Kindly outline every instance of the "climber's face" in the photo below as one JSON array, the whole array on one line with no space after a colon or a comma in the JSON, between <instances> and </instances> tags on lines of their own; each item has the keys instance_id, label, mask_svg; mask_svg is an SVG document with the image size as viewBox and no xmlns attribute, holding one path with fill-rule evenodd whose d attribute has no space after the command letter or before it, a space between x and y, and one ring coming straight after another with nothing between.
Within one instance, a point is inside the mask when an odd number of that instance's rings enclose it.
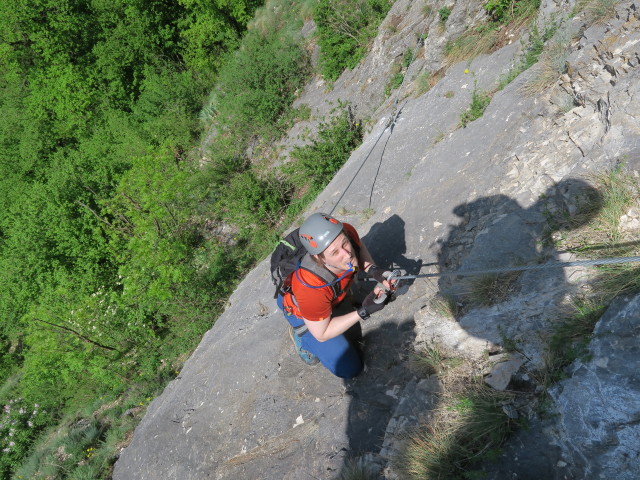
<instances>
[{"instance_id":1,"label":"climber's face","mask_svg":"<svg viewBox=\"0 0 640 480\"><path fill-rule=\"evenodd\" d=\"M350 264L356 263L353 253L353 248L350 241L344 233L340 233L323 253L317 256L325 266L336 273L341 272L348 269Z\"/></svg>"}]
</instances>

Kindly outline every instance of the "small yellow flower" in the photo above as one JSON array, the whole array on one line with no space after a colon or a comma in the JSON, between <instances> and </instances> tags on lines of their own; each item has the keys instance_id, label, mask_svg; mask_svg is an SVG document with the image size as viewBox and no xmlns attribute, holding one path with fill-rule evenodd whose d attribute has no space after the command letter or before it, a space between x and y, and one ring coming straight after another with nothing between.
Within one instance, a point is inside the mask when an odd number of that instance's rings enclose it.
<instances>
[{"instance_id":1,"label":"small yellow flower","mask_svg":"<svg viewBox=\"0 0 640 480\"><path fill-rule=\"evenodd\" d=\"M466 68L464 71L465 74L468 74L469 72L468 68L467 70Z\"/></svg>"}]
</instances>

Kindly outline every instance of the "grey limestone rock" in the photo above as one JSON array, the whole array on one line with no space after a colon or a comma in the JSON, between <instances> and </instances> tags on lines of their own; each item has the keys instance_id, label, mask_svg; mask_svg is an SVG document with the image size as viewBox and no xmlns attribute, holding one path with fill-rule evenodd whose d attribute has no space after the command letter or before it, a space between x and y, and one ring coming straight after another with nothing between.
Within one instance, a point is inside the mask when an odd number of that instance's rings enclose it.
<instances>
[{"instance_id":1,"label":"grey limestone rock","mask_svg":"<svg viewBox=\"0 0 640 480\"><path fill-rule=\"evenodd\" d=\"M593 340L589 348L590 360L576 362L572 367L569 378L562 381L550 391L555 401L559 422L560 431L558 442L564 452L566 462L575 473L576 478L604 478L635 479L640 478L640 375L638 370L640 323L640 296L621 298L612 304L596 326Z\"/></svg>"}]
</instances>

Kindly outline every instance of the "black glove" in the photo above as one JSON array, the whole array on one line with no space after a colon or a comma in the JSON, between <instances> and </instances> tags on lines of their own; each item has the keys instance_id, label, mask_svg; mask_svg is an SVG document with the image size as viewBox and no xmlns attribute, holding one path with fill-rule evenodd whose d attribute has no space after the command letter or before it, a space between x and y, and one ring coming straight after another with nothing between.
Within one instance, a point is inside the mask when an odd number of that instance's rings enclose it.
<instances>
[{"instance_id":1,"label":"black glove","mask_svg":"<svg viewBox=\"0 0 640 480\"><path fill-rule=\"evenodd\" d=\"M386 302L376 303L374 302L377 297L376 293L373 290L364 300L362 305L357 311L360 317L364 320L368 319L370 315L377 312L381 310L385 307Z\"/></svg>"},{"instance_id":2,"label":"black glove","mask_svg":"<svg viewBox=\"0 0 640 480\"><path fill-rule=\"evenodd\" d=\"M384 276L385 270L375 265L371 265L367 271L366 273L367 273L369 277L373 278L380 283L384 283L382 282L387 279Z\"/></svg>"}]
</instances>

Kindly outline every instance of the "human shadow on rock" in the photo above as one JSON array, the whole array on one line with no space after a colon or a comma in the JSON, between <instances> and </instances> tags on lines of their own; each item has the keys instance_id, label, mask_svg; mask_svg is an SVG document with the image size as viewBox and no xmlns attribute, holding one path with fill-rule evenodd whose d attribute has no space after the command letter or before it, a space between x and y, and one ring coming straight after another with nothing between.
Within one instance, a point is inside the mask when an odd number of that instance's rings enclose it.
<instances>
[{"instance_id":1,"label":"human shadow on rock","mask_svg":"<svg viewBox=\"0 0 640 480\"><path fill-rule=\"evenodd\" d=\"M504 195L492 195L456 206L453 211L460 219L459 224L452 226L446 239L441 242L438 259L441 272L463 272L532 265L557 260L558 253L550 240L555 231L576 228L589 222L601 208L602 200L598 191L581 179L567 179L553 185L531 206L524 208L515 200ZM456 307L451 309L458 322L471 337L482 338L493 344L516 338L508 335L501 339L500 332L509 332L518 336L519 349L526 349L526 343L538 339L539 329L547 319L539 319L514 317L514 312L507 308L482 315L473 315L474 309L501 304L520 294L531 302L530 294L538 290L541 296L547 293L553 297L544 300L558 306L572 289L560 267L548 269L498 275L447 275L439 278L439 294ZM481 466L488 478L495 479L516 477L525 480L573 478L574 472L558 471L556 466L560 458L559 448L551 445L545 435L517 431L517 441L506 443L499 461ZM508 388L517 389L513 379ZM488 287L490 278L494 279L494 286Z\"/></svg>"},{"instance_id":2,"label":"human shadow on rock","mask_svg":"<svg viewBox=\"0 0 640 480\"><path fill-rule=\"evenodd\" d=\"M399 215L395 214L383 222L378 222L373 225L367 234L362 237L362 241L367 247L373 258L378 266L389 270L399 269L405 274L410 275L419 274L422 266L422 260L418 259L411 259L406 257L405 222ZM404 286L398 293L400 296L414 281L403 281ZM368 293L371 289L371 285L366 285L372 282L359 282L365 284L364 287ZM357 291L362 294L362 285L359 285Z\"/></svg>"},{"instance_id":3,"label":"human shadow on rock","mask_svg":"<svg viewBox=\"0 0 640 480\"><path fill-rule=\"evenodd\" d=\"M345 453L347 458L355 458L367 453L378 454L382 448L385 432L399 401L402 389L412 378L412 373L408 370L407 359L415 338L413 317L392 316L393 309L389 307L373 316L364 325L363 355L366 369L355 379L345 381L346 393L350 398L347 434L349 441L349 451ZM406 258L405 223L397 214L382 222L376 223L362 239L372 255L377 265L386 269L399 268L408 273L419 273L421 261ZM354 296L356 301L360 300L375 287L375 282L359 282Z\"/></svg>"}]
</instances>

